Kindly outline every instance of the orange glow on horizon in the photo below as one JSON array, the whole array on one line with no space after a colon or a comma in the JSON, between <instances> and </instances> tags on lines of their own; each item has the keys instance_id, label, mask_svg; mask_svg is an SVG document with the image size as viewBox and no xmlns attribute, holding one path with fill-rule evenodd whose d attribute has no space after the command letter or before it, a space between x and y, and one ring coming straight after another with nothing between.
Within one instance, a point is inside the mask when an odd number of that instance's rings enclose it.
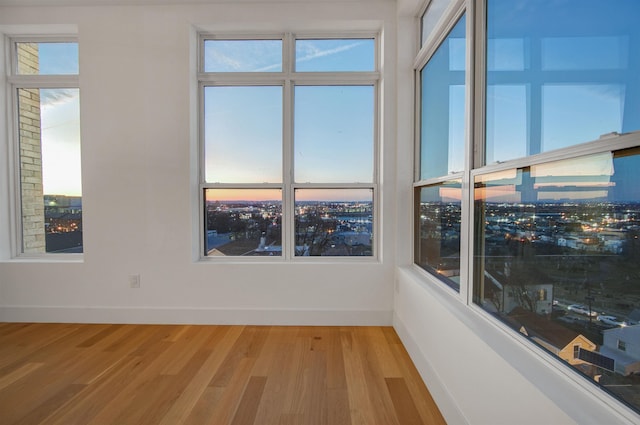
<instances>
[{"instance_id":1,"label":"orange glow on horizon","mask_svg":"<svg viewBox=\"0 0 640 425\"><path fill-rule=\"evenodd\" d=\"M316 201L339 202L373 202L373 195L371 189L295 189L295 201ZM227 202L254 201L258 202L271 201L278 201L282 202L282 191L279 189L238 189L231 188L227 189L205 189L205 199L209 202L214 201Z\"/></svg>"}]
</instances>

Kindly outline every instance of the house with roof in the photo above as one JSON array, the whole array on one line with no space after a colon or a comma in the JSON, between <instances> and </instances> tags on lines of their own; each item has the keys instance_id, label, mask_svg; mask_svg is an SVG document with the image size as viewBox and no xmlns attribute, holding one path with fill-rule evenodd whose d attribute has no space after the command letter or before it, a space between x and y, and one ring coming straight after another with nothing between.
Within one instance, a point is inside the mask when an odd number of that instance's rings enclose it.
<instances>
[{"instance_id":1,"label":"house with roof","mask_svg":"<svg viewBox=\"0 0 640 425\"><path fill-rule=\"evenodd\" d=\"M626 326L609 329L603 332L604 340L603 345L600 350L602 354L614 359L615 365L615 372L625 376L636 373L640 373L640 325L634 325L632 326Z\"/></svg>"},{"instance_id":2,"label":"house with roof","mask_svg":"<svg viewBox=\"0 0 640 425\"><path fill-rule=\"evenodd\" d=\"M526 336L538 344L567 362L571 365L579 368L586 373L590 372L592 363L584 360L580 354L580 350L585 350L589 352L597 352L597 344L596 344L583 335L571 329L565 327L551 320L550 316L537 314L520 307L515 307L508 316L508 320L513 327Z\"/></svg>"}]
</instances>

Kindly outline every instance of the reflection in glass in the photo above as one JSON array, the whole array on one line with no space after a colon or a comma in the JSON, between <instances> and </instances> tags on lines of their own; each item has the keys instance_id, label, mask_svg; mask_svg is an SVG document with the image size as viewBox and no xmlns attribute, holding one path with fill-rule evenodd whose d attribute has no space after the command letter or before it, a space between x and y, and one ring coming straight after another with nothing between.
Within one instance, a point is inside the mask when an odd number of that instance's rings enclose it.
<instances>
[{"instance_id":1,"label":"reflection in glass","mask_svg":"<svg viewBox=\"0 0 640 425\"><path fill-rule=\"evenodd\" d=\"M296 189L295 194L295 256L372 256L373 228L373 191L369 189Z\"/></svg>"},{"instance_id":2,"label":"reflection in glass","mask_svg":"<svg viewBox=\"0 0 640 425\"><path fill-rule=\"evenodd\" d=\"M303 183L308 182L336 183L373 182L374 138L374 86L296 86L295 91L295 126L294 130L295 170L295 181Z\"/></svg>"},{"instance_id":3,"label":"reflection in glass","mask_svg":"<svg viewBox=\"0 0 640 425\"><path fill-rule=\"evenodd\" d=\"M282 72L282 40L215 40L204 40L204 72Z\"/></svg>"},{"instance_id":4,"label":"reflection in glass","mask_svg":"<svg viewBox=\"0 0 640 425\"><path fill-rule=\"evenodd\" d=\"M625 69L629 66L628 57L630 51L628 35L616 36L550 37L541 39L541 65L543 70L586 70Z\"/></svg>"},{"instance_id":5,"label":"reflection in glass","mask_svg":"<svg viewBox=\"0 0 640 425\"><path fill-rule=\"evenodd\" d=\"M486 127L487 141L485 150L487 158L491 158L495 161L503 161L513 158L527 156L528 121L527 116L528 106L526 102L527 94L527 89L525 85L505 85L493 85L487 87L487 98L492 100L487 105L487 117L500 117L500 119L487 119Z\"/></svg>"},{"instance_id":6,"label":"reflection in glass","mask_svg":"<svg viewBox=\"0 0 640 425\"><path fill-rule=\"evenodd\" d=\"M640 14L640 2L633 0L619 0L602 6L602 2L594 0L550 0L521 3L509 0L488 0L487 5L487 75L485 160L488 164L567 147L599 139L602 135L614 132L623 133L640 130L640 62L630 59L640 55L640 28L637 24L637 18Z\"/></svg>"},{"instance_id":7,"label":"reflection in glass","mask_svg":"<svg viewBox=\"0 0 640 425\"><path fill-rule=\"evenodd\" d=\"M542 135L541 151L546 151L570 146L593 139L595 135L602 135L613 132L622 132L622 125L625 91L625 87L621 85L606 84L550 84L542 86ZM580 123L572 126L571 131L567 131L567 123Z\"/></svg>"},{"instance_id":8,"label":"reflection in glass","mask_svg":"<svg viewBox=\"0 0 640 425\"><path fill-rule=\"evenodd\" d=\"M30 74L45 75L74 75L79 73L78 43L72 42L48 42L38 43L20 42L16 44L17 67L16 71L18 75L26 75Z\"/></svg>"},{"instance_id":9,"label":"reflection in glass","mask_svg":"<svg viewBox=\"0 0 640 425\"><path fill-rule=\"evenodd\" d=\"M465 103L465 19L463 15L442 44L421 71L421 130L420 153L420 176L422 180L462 171L464 167Z\"/></svg>"},{"instance_id":10,"label":"reflection in glass","mask_svg":"<svg viewBox=\"0 0 640 425\"><path fill-rule=\"evenodd\" d=\"M487 69L490 71L523 71L525 68L525 41L522 39L499 38L497 39L491 39L487 40Z\"/></svg>"},{"instance_id":11,"label":"reflection in glass","mask_svg":"<svg viewBox=\"0 0 640 425\"><path fill-rule=\"evenodd\" d=\"M640 178L640 147L613 152L608 152L477 176L475 180L475 218L474 301L499 318L607 389L640 409L638 399L639 389L631 374L640 367L640 356L633 359L617 350L617 341L621 339L638 345L637 335L640 307L640 188L637 183ZM573 356L573 345L578 345L578 357Z\"/></svg>"},{"instance_id":12,"label":"reflection in glass","mask_svg":"<svg viewBox=\"0 0 640 425\"><path fill-rule=\"evenodd\" d=\"M353 72L358 71L362 72L375 70L375 43L374 39L297 39L295 42L295 70L298 72Z\"/></svg>"},{"instance_id":13,"label":"reflection in glass","mask_svg":"<svg viewBox=\"0 0 640 425\"><path fill-rule=\"evenodd\" d=\"M204 189L205 209L205 256L282 256L282 194L280 189Z\"/></svg>"},{"instance_id":14,"label":"reflection in glass","mask_svg":"<svg viewBox=\"0 0 640 425\"><path fill-rule=\"evenodd\" d=\"M459 290L460 284L460 244L461 202L462 192L460 180L455 180L416 189L416 196L419 201L419 210L416 226L419 232L419 236L415 251L415 262L421 267L434 275L454 289Z\"/></svg>"},{"instance_id":15,"label":"reflection in glass","mask_svg":"<svg viewBox=\"0 0 640 425\"><path fill-rule=\"evenodd\" d=\"M18 89L18 117L20 129L20 165L23 241L23 253L43 252L68 253L79 253L83 252L82 231L82 199L81 176L79 92L76 87L62 89Z\"/></svg>"},{"instance_id":16,"label":"reflection in glass","mask_svg":"<svg viewBox=\"0 0 640 425\"><path fill-rule=\"evenodd\" d=\"M204 88L204 140L205 157L204 162L206 182L248 183L282 182L282 87L264 86L238 87L217 86Z\"/></svg>"}]
</instances>

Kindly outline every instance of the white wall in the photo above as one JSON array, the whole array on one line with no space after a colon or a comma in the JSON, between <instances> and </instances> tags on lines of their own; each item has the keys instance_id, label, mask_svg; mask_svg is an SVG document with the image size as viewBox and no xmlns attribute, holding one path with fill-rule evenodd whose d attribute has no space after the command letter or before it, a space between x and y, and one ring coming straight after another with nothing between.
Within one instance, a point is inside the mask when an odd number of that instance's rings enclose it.
<instances>
[{"instance_id":1,"label":"white wall","mask_svg":"<svg viewBox=\"0 0 640 425\"><path fill-rule=\"evenodd\" d=\"M195 132L195 33L197 29L271 30L363 29L384 31L384 46L395 46L395 4L389 1L291 2L272 3L264 1L175 6L6 7L0 6L0 32L14 33L22 27L67 24L77 25L80 50L81 128L82 135L84 258L81 262L49 262L17 261L8 258L6 164L2 163L0 178L0 256L0 321L157 322L317 324L391 324L395 254L392 243L382 243L380 261L355 262L256 263L215 263L198 261L197 136ZM393 241L395 168L395 84L395 55L388 54L384 66L383 164L381 241ZM129 289L128 275L141 275L141 289ZM2 151L7 145L3 125Z\"/></svg>"}]
</instances>

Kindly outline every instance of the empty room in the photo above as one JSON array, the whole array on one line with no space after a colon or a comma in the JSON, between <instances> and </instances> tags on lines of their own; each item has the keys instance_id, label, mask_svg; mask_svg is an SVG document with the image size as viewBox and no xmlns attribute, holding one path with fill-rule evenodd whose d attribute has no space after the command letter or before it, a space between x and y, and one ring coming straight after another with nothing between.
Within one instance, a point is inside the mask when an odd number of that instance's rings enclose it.
<instances>
[{"instance_id":1,"label":"empty room","mask_svg":"<svg viewBox=\"0 0 640 425\"><path fill-rule=\"evenodd\" d=\"M627 425L640 423L640 128L640 2L634 0L107 0L0 0L0 424L276 424Z\"/></svg>"}]
</instances>

